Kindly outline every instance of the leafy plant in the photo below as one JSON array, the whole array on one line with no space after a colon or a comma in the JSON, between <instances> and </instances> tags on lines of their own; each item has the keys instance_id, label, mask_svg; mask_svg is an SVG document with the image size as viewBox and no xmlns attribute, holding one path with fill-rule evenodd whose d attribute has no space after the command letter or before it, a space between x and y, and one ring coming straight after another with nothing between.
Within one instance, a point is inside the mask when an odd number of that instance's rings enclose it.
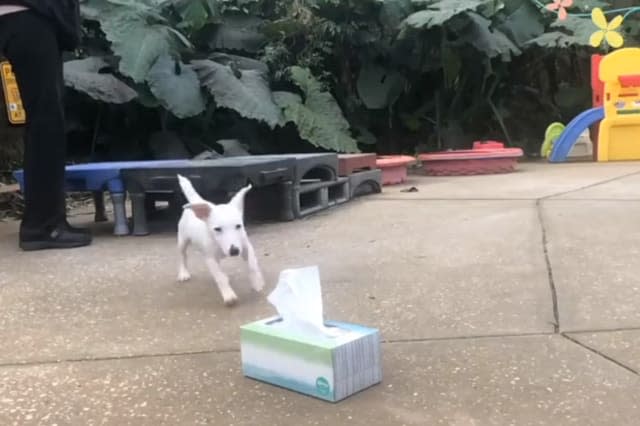
<instances>
[{"instance_id":1,"label":"leafy plant","mask_svg":"<svg viewBox=\"0 0 640 426\"><path fill-rule=\"evenodd\" d=\"M281 112L274 102L271 90L265 78L259 71L251 70L238 70L234 73L232 68L210 60L192 62L203 85L210 93L218 106L233 109L246 118L254 119L265 122L272 130L281 120Z\"/></svg>"},{"instance_id":2,"label":"leafy plant","mask_svg":"<svg viewBox=\"0 0 640 426\"><path fill-rule=\"evenodd\" d=\"M157 58L155 62L151 67L145 77L147 83L151 92L159 101L163 107L170 111L178 118L187 118L201 114L206 108L205 100L201 92L200 83L198 76L191 65L186 65L174 59L168 55L164 55Z\"/></svg>"},{"instance_id":3,"label":"leafy plant","mask_svg":"<svg viewBox=\"0 0 640 426\"><path fill-rule=\"evenodd\" d=\"M133 108L139 116L158 118L129 123L137 143L157 130L173 130L192 151L218 147L217 139L241 139L256 152L318 149L352 153L361 148L383 153L463 147L478 138L495 138L538 149L541 132L550 121L565 120L586 106L584 93L589 87L589 35L595 30L588 16L591 7L608 8L614 4L600 0L574 0L567 20L560 21L537 0L83 0L85 39L77 57L65 64L65 83L108 115L86 125L105 129L113 116L131 116ZM627 19L624 31L628 46L636 44L640 28L637 20Z\"/></svg>"},{"instance_id":4,"label":"leafy plant","mask_svg":"<svg viewBox=\"0 0 640 426\"><path fill-rule=\"evenodd\" d=\"M282 108L284 116L284 123L291 122L296 125L302 138L315 146L337 151L350 152L358 151L356 142L349 133L350 125L343 116L342 112L332 95L323 89L322 85L316 80L308 69L295 66L290 69L290 79L302 92L304 97L288 92L275 92L276 103Z\"/></svg>"},{"instance_id":5,"label":"leafy plant","mask_svg":"<svg viewBox=\"0 0 640 426\"><path fill-rule=\"evenodd\" d=\"M179 119L198 117L205 120L212 117L201 115L212 108L232 109L241 117L264 123L272 129L285 123L283 112L290 113L291 106L283 109L275 103L271 87L272 83L268 65L245 55L256 55L262 51L267 39L262 30L263 18L250 13L259 9L263 2L251 0L225 1L205 0L90 0L82 5L85 19L99 24L98 38L104 37L110 49L103 54L118 58L116 75L99 74L96 65L107 65L100 55L70 62L71 79L69 86L99 101L110 103L122 103L136 99L146 106L158 105ZM309 79L307 97L299 106L304 115L330 113L331 121L324 117L311 121L289 116L289 122L306 126L299 129L301 138L320 148L341 151L356 151L357 147L349 132L349 126L336 102L330 94L312 86ZM108 84L119 90L111 97L97 91ZM79 74L80 63L85 65L86 72Z\"/></svg>"},{"instance_id":6,"label":"leafy plant","mask_svg":"<svg viewBox=\"0 0 640 426\"><path fill-rule=\"evenodd\" d=\"M101 72L109 68L108 64L104 59L96 57L88 57L90 58L69 61L64 64L64 80L66 85L78 91L86 93L93 99L97 101L116 104L120 104L129 102L137 97L137 92L122 81L117 78L111 73Z\"/></svg>"}]
</instances>

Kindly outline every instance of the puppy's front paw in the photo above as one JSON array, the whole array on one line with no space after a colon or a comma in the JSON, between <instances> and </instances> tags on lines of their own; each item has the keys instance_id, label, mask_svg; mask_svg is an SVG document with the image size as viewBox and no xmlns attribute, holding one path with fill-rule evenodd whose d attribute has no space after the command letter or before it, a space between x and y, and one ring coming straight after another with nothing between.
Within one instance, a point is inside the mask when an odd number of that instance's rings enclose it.
<instances>
[{"instance_id":1,"label":"puppy's front paw","mask_svg":"<svg viewBox=\"0 0 640 426\"><path fill-rule=\"evenodd\" d=\"M191 277L190 273L186 270L180 270L178 274L177 281L181 283L188 281L192 278Z\"/></svg>"},{"instance_id":2,"label":"puppy's front paw","mask_svg":"<svg viewBox=\"0 0 640 426\"><path fill-rule=\"evenodd\" d=\"M228 307L230 307L236 304L238 300L238 298L236 294L231 292L232 293L224 294L223 295L224 304Z\"/></svg>"},{"instance_id":3,"label":"puppy's front paw","mask_svg":"<svg viewBox=\"0 0 640 426\"><path fill-rule=\"evenodd\" d=\"M252 287L256 292L260 292L264 289L265 285L264 279L261 273L259 272L252 272L250 275L250 279Z\"/></svg>"}]
</instances>

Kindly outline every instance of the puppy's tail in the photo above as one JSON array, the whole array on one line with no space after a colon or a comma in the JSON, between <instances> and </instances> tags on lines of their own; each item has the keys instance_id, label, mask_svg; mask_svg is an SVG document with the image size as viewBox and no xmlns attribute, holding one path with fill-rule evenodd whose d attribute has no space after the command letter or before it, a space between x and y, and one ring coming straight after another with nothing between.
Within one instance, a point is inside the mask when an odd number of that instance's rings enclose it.
<instances>
[{"instance_id":1,"label":"puppy's tail","mask_svg":"<svg viewBox=\"0 0 640 426\"><path fill-rule=\"evenodd\" d=\"M178 174L177 176L178 178L179 184L189 204L196 204L205 202L203 198L196 192L190 180Z\"/></svg>"}]
</instances>

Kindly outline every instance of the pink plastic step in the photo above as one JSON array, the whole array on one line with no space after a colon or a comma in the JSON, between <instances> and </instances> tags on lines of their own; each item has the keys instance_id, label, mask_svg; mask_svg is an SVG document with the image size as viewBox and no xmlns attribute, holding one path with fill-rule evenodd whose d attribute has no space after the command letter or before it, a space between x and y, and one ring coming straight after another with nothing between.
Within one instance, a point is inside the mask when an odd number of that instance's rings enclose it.
<instances>
[{"instance_id":1,"label":"pink plastic step","mask_svg":"<svg viewBox=\"0 0 640 426\"><path fill-rule=\"evenodd\" d=\"M379 156L376 161L376 166L382 170L382 185L394 185L402 183L407 180L407 170L408 166L415 163L416 159L410 156L396 155L392 156Z\"/></svg>"},{"instance_id":2,"label":"pink plastic step","mask_svg":"<svg viewBox=\"0 0 640 426\"><path fill-rule=\"evenodd\" d=\"M475 142L474 149L468 150L461 150L440 152L420 155L419 158L422 163L426 174L432 176L458 176L488 174L509 173L515 171L518 158L523 157L523 151L519 148L504 148L502 143L494 142L485 143Z\"/></svg>"}]
</instances>

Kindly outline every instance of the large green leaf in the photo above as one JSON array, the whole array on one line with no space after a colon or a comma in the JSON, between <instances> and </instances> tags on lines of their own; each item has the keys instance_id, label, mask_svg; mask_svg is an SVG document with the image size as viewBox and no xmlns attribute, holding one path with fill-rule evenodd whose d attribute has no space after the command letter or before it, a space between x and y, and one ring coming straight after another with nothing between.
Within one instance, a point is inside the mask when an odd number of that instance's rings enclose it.
<instances>
[{"instance_id":1,"label":"large green leaf","mask_svg":"<svg viewBox=\"0 0 640 426\"><path fill-rule=\"evenodd\" d=\"M268 38L274 40L280 40L297 34L304 33L307 29L303 22L296 19L287 17L287 18L278 19L265 22L260 31Z\"/></svg>"},{"instance_id":2,"label":"large green leaf","mask_svg":"<svg viewBox=\"0 0 640 426\"><path fill-rule=\"evenodd\" d=\"M261 19L250 16L235 16L225 16L224 20L217 28L212 38L209 42L209 48L219 50L228 50L250 52L258 52L266 42L266 38L261 29L263 22Z\"/></svg>"},{"instance_id":3,"label":"large green leaf","mask_svg":"<svg viewBox=\"0 0 640 426\"><path fill-rule=\"evenodd\" d=\"M84 59L65 62L64 67L64 77L65 85L86 94L95 100L108 103L119 104L129 102L137 97L136 91L110 73L100 73L109 67L107 63L101 58L97 57L90 57Z\"/></svg>"},{"instance_id":4,"label":"large green leaf","mask_svg":"<svg viewBox=\"0 0 640 426\"><path fill-rule=\"evenodd\" d=\"M190 66L178 63L174 59L168 55L163 55L157 59L147 75L147 82L151 91L163 107L170 111L178 118L186 118L198 115L204 111L205 105L198 76Z\"/></svg>"},{"instance_id":5,"label":"large green leaf","mask_svg":"<svg viewBox=\"0 0 640 426\"><path fill-rule=\"evenodd\" d=\"M105 14L101 20L101 27L107 38L112 44L113 53L120 57L120 71L131 78L136 82L143 82L150 68L160 56L168 54L172 50L175 34L166 25L150 22L144 14L134 13L124 7Z\"/></svg>"},{"instance_id":6,"label":"large green leaf","mask_svg":"<svg viewBox=\"0 0 640 426\"><path fill-rule=\"evenodd\" d=\"M593 8L600 7L598 8L608 9L612 7L611 1L595 0L573 0L573 5L570 11L573 12L590 12Z\"/></svg>"},{"instance_id":7,"label":"large green leaf","mask_svg":"<svg viewBox=\"0 0 640 426\"><path fill-rule=\"evenodd\" d=\"M116 6L110 3L105 0L85 0L80 2L80 12L83 19L98 21L103 17L106 12L113 10Z\"/></svg>"},{"instance_id":8,"label":"large green leaf","mask_svg":"<svg viewBox=\"0 0 640 426\"><path fill-rule=\"evenodd\" d=\"M494 0L435 0L426 6L427 9L416 12L408 16L402 23L403 28L426 29L436 26L441 26L456 15L466 11L473 11Z\"/></svg>"},{"instance_id":9,"label":"large green leaf","mask_svg":"<svg viewBox=\"0 0 640 426\"><path fill-rule=\"evenodd\" d=\"M205 1L199 0L176 0L174 7L182 19L181 26L183 27L187 27L193 30L199 29L206 25L210 18L210 12Z\"/></svg>"},{"instance_id":10,"label":"large green leaf","mask_svg":"<svg viewBox=\"0 0 640 426\"><path fill-rule=\"evenodd\" d=\"M151 109L155 109L160 107L161 105L157 97L155 97L147 84L136 84L135 89L137 91L137 95L136 101L140 104L147 108Z\"/></svg>"},{"instance_id":11,"label":"large green leaf","mask_svg":"<svg viewBox=\"0 0 640 426\"><path fill-rule=\"evenodd\" d=\"M148 49L149 39L158 35L149 30L154 30L166 39L171 44L174 40L178 40L187 47L193 47L187 37L178 30L180 26L172 27L170 22L163 14L172 15L168 8L178 0L89 0L97 4L102 2L103 6L96 8L99 13L99 21L109 40L121 42L117 36L124 37L137 30L133 35L140 36L145 44L141 46ZM136 39L130 39L130 44L135 44Z\"/></svg>"},{"instance_id":12,"label":"large green leaf","mask_svg":"<svg viewBox=\"0 0 640 426\"><path fill-rule=\"evenodd\" d=\"M500 31L491 28L491 21L473 12L469 12L466 14L471 24L465 27L464 33L460 35L460 40L470 44L490 58L501 56L503 61L509 61L512 55L518 55L521 53L517 46L507 37Z\"/></svg>"},{"instance_id":13,"label":"large green leaf","mask_svg":"<svg viewBox=\"0 0 640 426\"><path fill-rule=\"evenodd\" d=\"M108 2L113 4L118 5L137 8L141 10L151 8L162 8L167 6L175 2L175 0L105 0Z\"/></svg>"},{"instance_id":14,"label":"large green leaf","mask_svg":"<svg viewBox=\"0 0 640 426\"><path fill-rule=\"evenodd\" d=\"M554 22L550 27L554 30L541 35L526 43L526 47L535 45L540 47L549 48L563 48L575 45L582 46L589 46L589 39L591 34L597 29L593 24L590 19L577 17L573 16L569 16L567 20Z\"/></svg>"},{"instance_id":15,"label":"large green leaf","mask_svg":"<svg viewBox=\"0 0 640 426\"><path fill-rule=\"evenodd\" d=\"M172 0L172 6L182 19L182 26L186 26L196 30L202 27L213 19L219 17L221 13L221 6L218 0Z\"/></svg>"},{"instance_id":16,"label":"large green leaf","mask_svg":"<svg viewBox=\"0 0 640 426\"><path fill-rule=\"evenodd\" d=\"M496 27L501 31L507 35L516 45L520 46L544 33L545 28L541 14L531 2L527 1L523 1L520 6L516 9L502 22Z\"/></svg>"},{"instance_id":17,"label":"large green leaf","mask_svg":"<svg viewBox=\"0 0 640 426\"><path fill-rule=\"evenodd\" d=\"M380 5L379 21L383 26L385 31L394 31L403 21L406 18L410 15L413 10L411 0L376 0Z\"/></svg>"},{"instance_id":18,"label":"large green leaf","mask_svg":"<svg viewBox=\"0 0 640 426\"><path fill-rule=\"evenodd\" d=\"M210 60L191 61L194 68L202 84L213 97L218 106L235 110L243 117L254 119L264 122L272 128L281 122L282 116L281 111L275 103L269 86L262 73L252 70L237 70L235 74L233 69L229 67Z\"/></svg>"},{"instance_id":19,"label":"large green leaf","mask_svg":"<svg viewBox=\"0 0 640 426\"><path fill-rule=\"evenodd\" d=\"M216 52L209 55L209 59L222 64L231 66L241 70L254 70L262 73L266 76L269 72L269 68L267 64L261 61L252 58L230 54Z\"/></svg>"},{"instance_id":20,"label":"large green leaf","mask_svg":"<svg viewBox=\"0 0 640 426\"><path fill-rule=\"evenodd\" d=\"M357 84L358 95L368 109L381 109L386 108L394 103L402 93L406 82L403 76L399 73L374 64L365 64L361 69L358 77Z\"/></svg>"},{"instance_id":21,"label":"large green leaf","mask_svg":"<svg viewBox=\"0 0 640 426\"><path fill-rule=\"evenodd\" d=\"M358 152L357 142L351 135L349 125L336 101L330 93L324 90L321 84L316 80L308 69L295 66L290 68L290 78L301 90L304 95L304 100L298 95L288 92L274 92L274 98L277 104L282 108L284 116L284 122L291 122L295 124L298 130L300 137L315 146L338 152Z\"/></svg>"},{"instance_id":22,"label":"large green leaf","mask_svg":"<svg viewBox=\"0 0 640 426\"><path fill-rule=\"evenodd\" d=\"M636 20L628 19L623 23L623 27L620 33L624 34L626 47L638 47L640 40L640 21Z\"/></svg>"},{"instance_id":23,"label":"large green leaf","mask_svg":"<svg viewBox=\"0 0 640 426\"><path fill-rule=\"evenodd\" d=\"M572 34L576 39L576 44L589 45L589 41L591 34L597 30L597 28L593 23L590 18L582 18L570 16L567 20L554 22L551 26L552 28L556 28Z\"/></svg>"},{"instance_id":24,"label":"large green leaf","mask_svg":"<svg viewBox=\"0 0 640 426\"><path fill-rule=\"evenodd\" d=\"M109 3L116 6L115 10L125 11L142 15L153 19L159 22L167 23L165 18L161 13L164 8L172 4L174 0L105 0Z\"/></svg>"}]
</instances>

